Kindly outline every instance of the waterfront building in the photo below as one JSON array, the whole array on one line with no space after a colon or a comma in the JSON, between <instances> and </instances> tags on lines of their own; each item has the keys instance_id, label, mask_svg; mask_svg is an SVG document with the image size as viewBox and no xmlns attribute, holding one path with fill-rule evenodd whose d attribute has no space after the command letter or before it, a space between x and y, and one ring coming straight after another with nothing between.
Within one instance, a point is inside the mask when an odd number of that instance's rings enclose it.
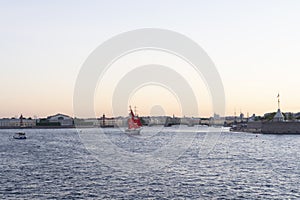
<instances>
[{"instance_id":1,"label":"waterfront building","mask_svg":"<svg viewBox=\"0 0 300 200\"><path fill-rule=\"evenodd\" d=\"M149 120L149 126L160 125L165 125L166 122L168 117L166 116L151 116ZM173 115L173 119L175 118Z\"/></svg>"},{"instance_id":2,"label":"waterfront building","mask_svg":"<svg viewBox=\"0 0 300 200\"><path fill-rule=\"evenodd\" d=\"M46 120L50 123L58 123L62 126L72 126L74 124L73 120L74 119L69 116L62 114L58 113L58 114L52 116L48 116Z\"/></svg>"},{"instance_id":3,"label":"waterfront building","mask_svg":"<svg viewBox=\"0 0 300 200\"><path fill-rule=\"evenodd\" d=\"M27 119L22 116L22 118L18 119L20 118L8 118L0 119L0 127L5 128L5 127L9 128L26 127L35 127L36 125L36 120L29 118Z\"/></svg>"},{"instance_id":4,"label":"waterfront building","mask_svg":"<svg viewBox=\"0 0 300 200\"><path fill-rule=\"evenodd\" d=\"M99 120L95 118L80 119L75 117L74 120L74 125L77 127L99 127L100 125Z\"/></svg>"},{"instance_id":5,"label":"waterfront building","mask_svg":"<svg viewBox=\"0 0 300 200\"><path fill-rule=\"evenodd\" d=\"M115 118L114 117L114 122L113 122L116 127L127 127L128 125L128 117L123 117L119 116Z\"/></svg>"}]
</instances>

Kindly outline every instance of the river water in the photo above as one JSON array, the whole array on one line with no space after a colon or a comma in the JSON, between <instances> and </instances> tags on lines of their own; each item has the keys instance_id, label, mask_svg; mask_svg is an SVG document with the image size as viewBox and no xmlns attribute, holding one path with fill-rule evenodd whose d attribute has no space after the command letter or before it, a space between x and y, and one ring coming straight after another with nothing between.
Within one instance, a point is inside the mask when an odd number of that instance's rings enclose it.
<instances>
[{"instance_id":1,"label":"river water","mask_svg":"<svg viewBox=\"0 0 300 200\"><path fill-rule=\"evenodd\" d=\"M163 163L160 168L155 168L156 164L148 162L143 164L143 159L138 165L132 164L130 169L126 170L126 159L115 152L108 156L107 151L111 150L100 142L98 151L93 151L83 138L84 131L73 129L26 129L27 140L16 140L11 137L16 130L0 130L0 199L7 199L243 199L300 199L300 135L265 135L245 133L238 133L225 131L213 138L207 138L206 128L201 128L193 134L189 134L182 129L170 128L164 128L154 134L146 128L139 136L127 136L118 129L107 129L104 135L118 149L122 149L129 155L147 155L157 149L161 149L173 140L177 140L174 145L183 141L184 146L178 144L178 149L185 150L170 158L171 162L153 160L158 165ZM88 134L94 135L97 142L96 129L87 129ZM174 138L174 132L180 137ZM141 168L135 171L134 166ZM120 162L119 168L115 167ZM149 137L143 137L149 133ZM106 152L103 156L100 152ZM201 148L206 145L207 149ZM183 139L193 137L189 140Z\"/></svg>"}]
</instances>

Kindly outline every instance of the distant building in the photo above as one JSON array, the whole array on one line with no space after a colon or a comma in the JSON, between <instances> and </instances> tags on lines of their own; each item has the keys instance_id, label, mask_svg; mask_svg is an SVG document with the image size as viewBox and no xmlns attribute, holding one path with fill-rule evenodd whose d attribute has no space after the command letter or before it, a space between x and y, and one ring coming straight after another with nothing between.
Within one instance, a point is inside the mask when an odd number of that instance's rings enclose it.
<instances>
[{"instance_id":1,"label":"distant building","mask_svg":"<svg viewBox=\"0 0 300 200\"><path fill-rule=\"evenodd\" d=\"M280 121L284 121L284 117L280 109L278 109L274 117L273 116L273 121L278 121L276 122Z\"/></svg>"},{"instance_id":2,"label":"distant building","mask_svg":"<svg viewBox=\"0 0 300 200\"><path fill-rule=\"evenodd\" d=\"M13 118L9 119L9 118L0 119L0 127L4 128L6 127L10 128L11 127L16 127L14 128L21 127L32 127L36 126L36 120L29 118L27 119L22 116L22 120L18 118Z\"/></svg>"},{"instance_id":3,"label":"distant building","mask_svg":"<svg viewBox=\"0 0 300 200\"><path fill-rule=\"evenodd\" d=\"M166 122L168 117L166 116L151 116L149 120L149 126L158 125L165 125ZM173 118L175 118L174 115Z\"/></svg>"},{"instance_id":4,"label":"distant building","mask_svg":"<svg viewBox=\"0 0 300 200\"><path fill-rule=\"evenodd\" d=\"M216 120L220 119L220 115L215 113L214 114L213 118Z\"/></svg>"},{"instance_id":5,"label":"distant building","mask_svg":"<svg viewBox=\"0 0 300 200\"><path fill-rule=\"evenodd\" d=\"M75 118L74 121L74 125L77 127L99 127L100 125L99 120L95 118L81 119Z\"/></svg>"},{"instance_id":6,"label":"distant building","mask_svg":"<svg viewBox=\"0 0 300 200\"><path fill-rule=\"evenodd\" d=\"M119 117L114 118L114 125L117 127L127 127L128 125L128 117L123 117L119 116Z\"/></svg>"},{"instance_id":7,"label":"distant building","mask_svg":"<svg viewBox=\"0 0 300 200\"><path fill-rule=\"evenodd\" d=\"M299 120L300 118L300 112L293 114L294 118L297 120Z\"/></svg>"},{"instance_id":8,"label":"distant building","mask_svg":"<svg viewBox=\"0 0 300 200\"><path fill-rule=\"evenodd\" d=\"M255 121L256 117L254 113L252 116L248 118L248 121L251 122Z\"/></svg>"},{"instance_id":9,"label":"distant building","mask_svg":"<svg viewBox=\"0 0 300 200\"><path fill-rule=\"evenodd\" d=\"M180 124L182 125L186 125L190 126L199 125L201 123L201 119L200 118L188 117L183 117L182 119L181 117Z\"/></svg>"},{"instance_id":10,"label":"distant building","mask_svg":"<svg viewBox=\"0 0 300 200\"><path fill-rule=\"evenodd\" d=\"M57 115L49 116L47 117L47 121L50 123L60 123L61 126L72 126L74 124L73 120L74 119L69 116L62 114L55 114Z\"/></svg>"}]
</instances>

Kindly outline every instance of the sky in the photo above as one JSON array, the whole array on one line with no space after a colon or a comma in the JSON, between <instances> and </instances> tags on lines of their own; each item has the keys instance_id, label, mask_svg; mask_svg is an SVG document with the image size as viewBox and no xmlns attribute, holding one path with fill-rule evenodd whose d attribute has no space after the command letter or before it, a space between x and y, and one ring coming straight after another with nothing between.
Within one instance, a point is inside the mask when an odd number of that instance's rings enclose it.
<instances>
[{"instance_id":1,"label":"sky","mask_svg":"<svg viewBox=\"0 0 300 200\"><path fill-rule=\"evenodd\" d=\"M157 28L170 30L183 34L199 44L213 61L219 73L223 83L226 100L226 115L233 115L240 112L259 115L277 110L277 94L280 92L281 110L285 112L300 112L300 81L299 77L300 71L300 1L295 0L279 1L274 0L250 1L229 0L225 1L186 1L156 0L148 1L142 0L120 1L30 1L8 1L0 0L0 85L0 117L13 117L22 114L27 117L43 117L59 113L63 113L74 117L73 106L73 93L77 77L83 64L93 50L110 38L124 32L142 28ZM159 113L181 115L176 96L154 86L144 88L134 94L128 102L137 104L141 115L155 114L154 110L159 110ZM200 85L197 97L200 101L199 108L201 116L210 116L213 111L208 92ZM105 112L109 115L123 115L124 113L112 112L108 102L104 105L97 105L98 100L105 97L105 91L97 95L98 89L95 95L95 112L97 116ZM145 99L153 98L158 100L145 103ZM149 90L154 94L149 97ZM168 98L173 103L168 104ZM157 109L157 104L163 108Z\"/></svg>"}]
</instances>

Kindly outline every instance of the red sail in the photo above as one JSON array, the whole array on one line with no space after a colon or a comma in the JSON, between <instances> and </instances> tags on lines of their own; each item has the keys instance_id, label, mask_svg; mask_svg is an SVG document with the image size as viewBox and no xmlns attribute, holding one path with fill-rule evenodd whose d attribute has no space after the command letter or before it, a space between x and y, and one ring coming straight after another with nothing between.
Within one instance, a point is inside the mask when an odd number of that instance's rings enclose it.
<instances>
[{"instance_id":1,"label":"red sail","mask_svg":"<svg viewBox=\"0 0 300 200\"><path fill-rule=\"evenodd\" d=\"M130 111L129 116L130 118L128 120L128 129L136 129L141 127L142 125L140 119L136 116L134 114L130 106Z\"/></svg>"},{"instance_id":2,"label":"red sail","mask_svg":"<svg viewBox=\"0 0 300 200\"><path fill-rule=\"evenodd\" d=\"M134 119L134 121L140 128L142 125L140 119L137 117L138 118Z\"/></svg>"}]
</instances>

